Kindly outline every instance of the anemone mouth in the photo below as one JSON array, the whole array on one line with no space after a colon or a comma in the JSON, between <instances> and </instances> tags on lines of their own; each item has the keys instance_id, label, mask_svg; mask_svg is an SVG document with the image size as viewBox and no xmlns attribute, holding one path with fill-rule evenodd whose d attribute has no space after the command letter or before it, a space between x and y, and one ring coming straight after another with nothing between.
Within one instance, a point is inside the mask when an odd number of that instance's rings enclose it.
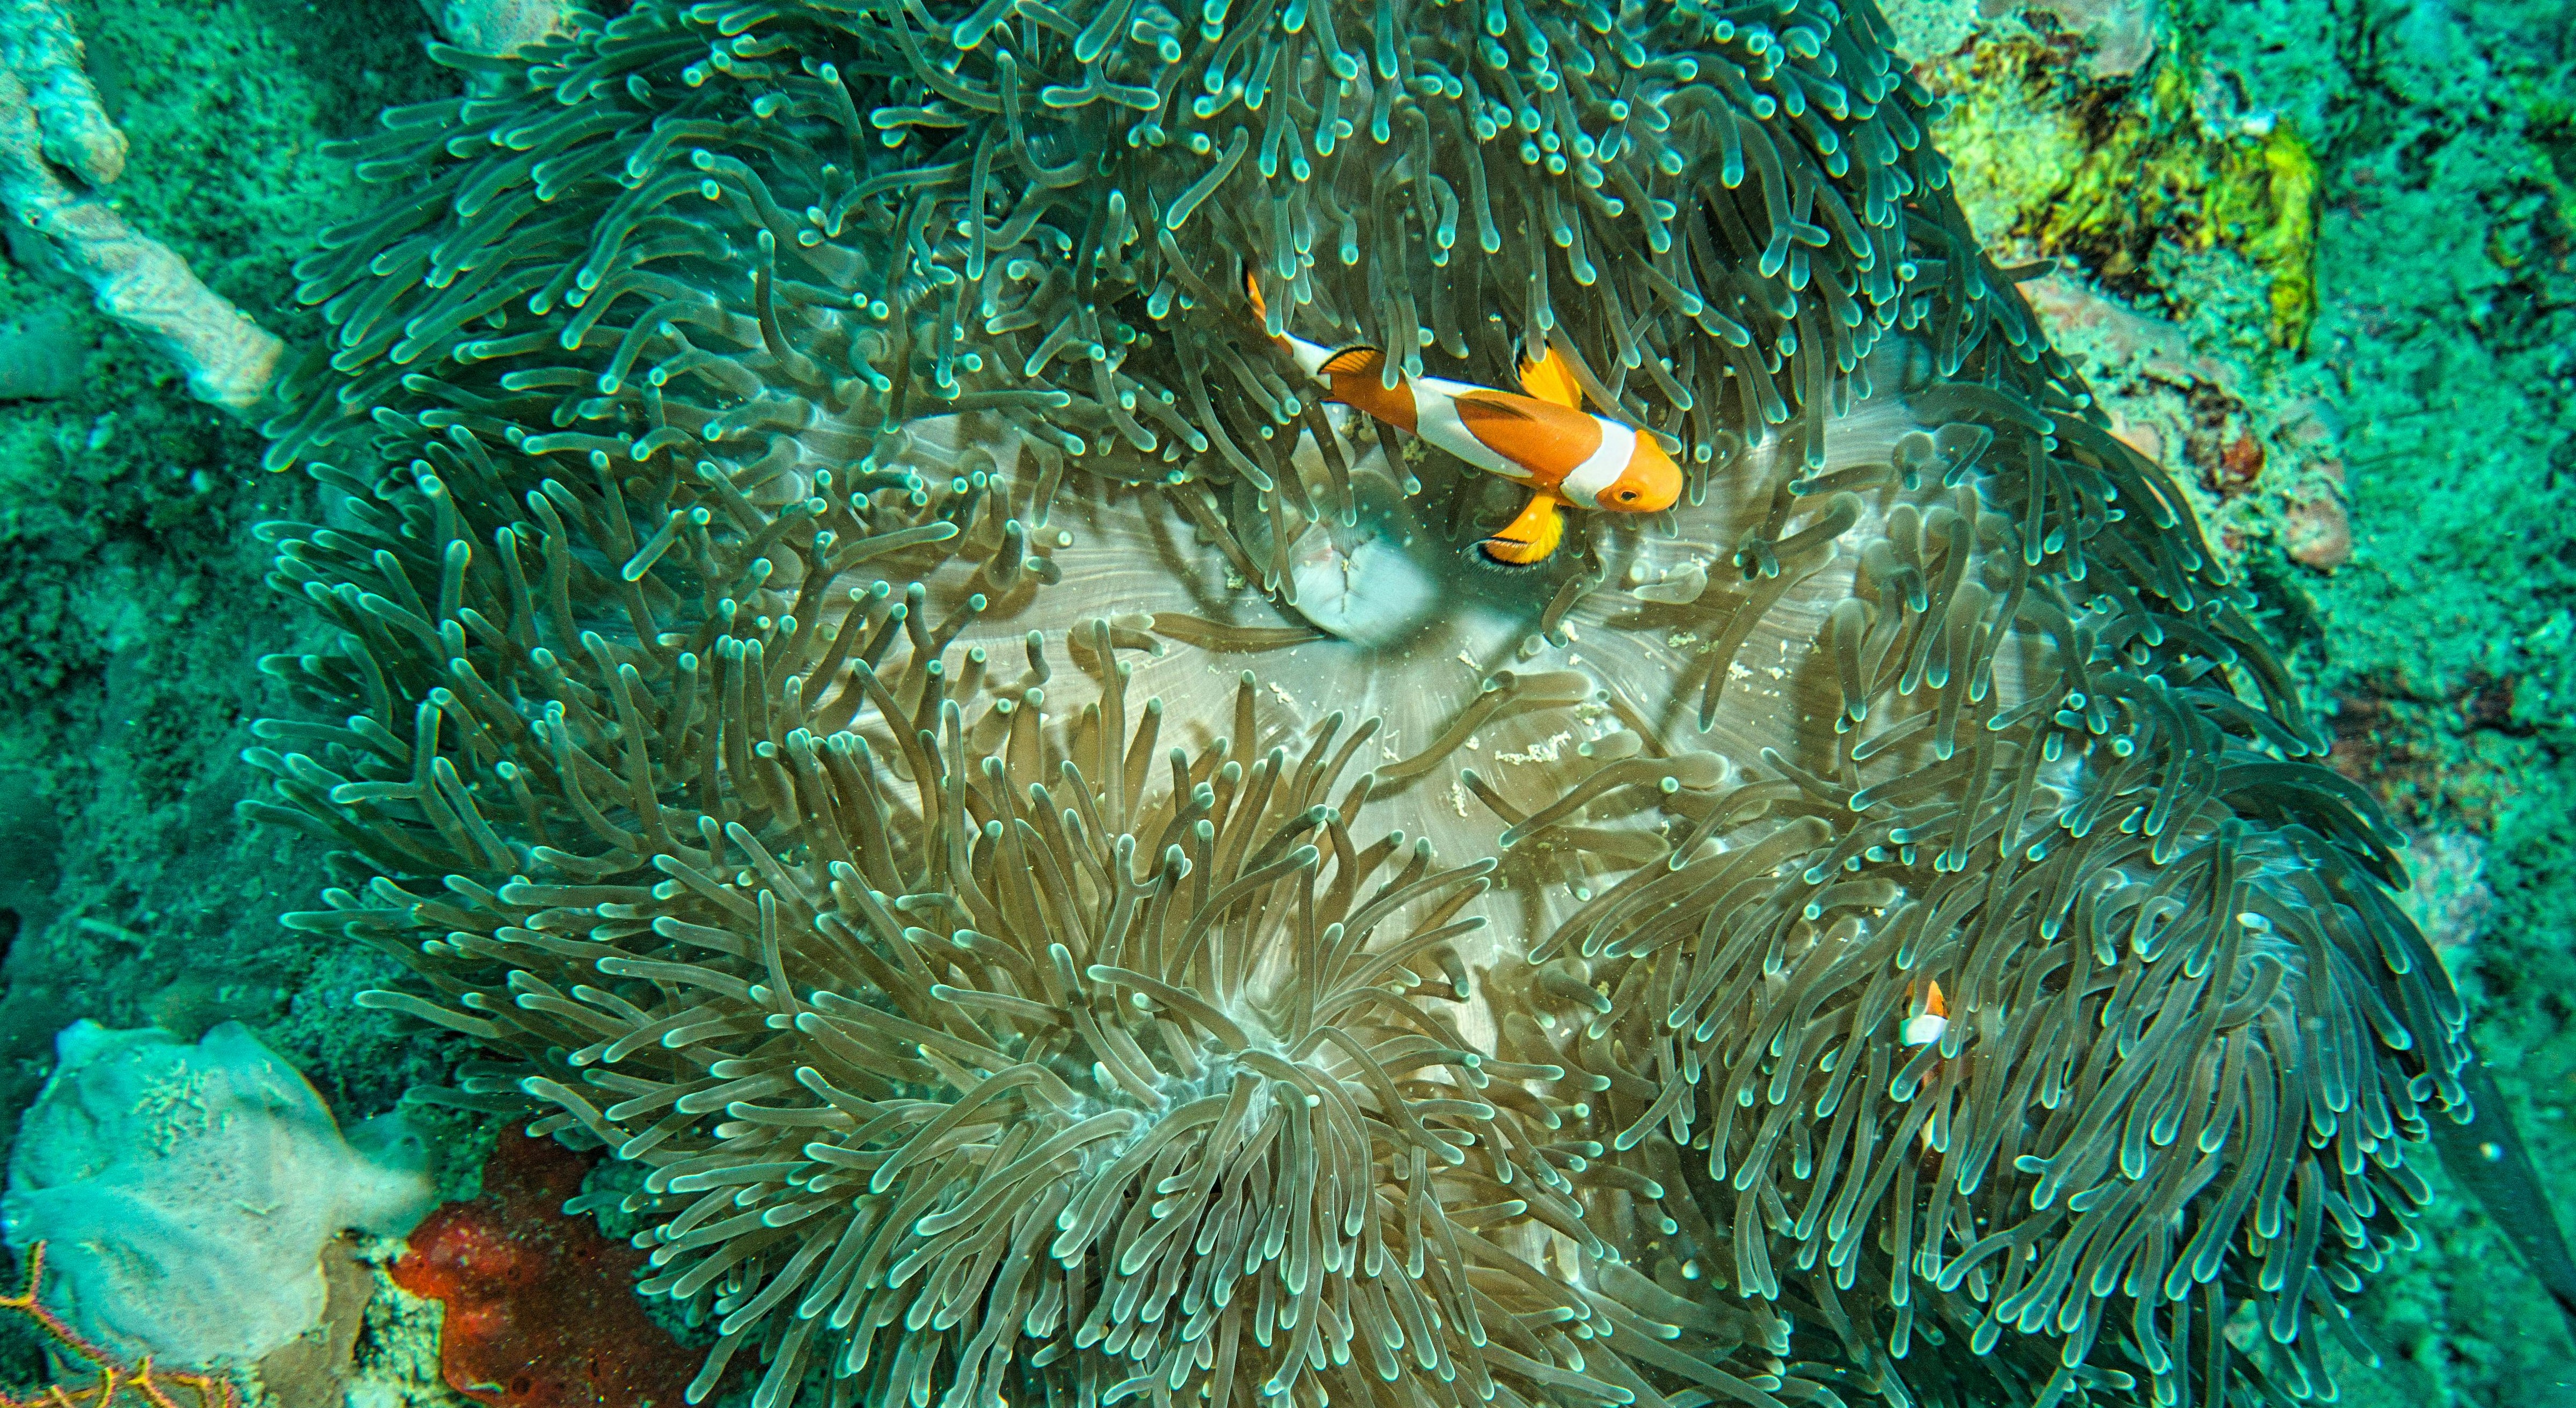
<instances>
[{"instance_id":1,"label":"anemone mouth","mask_svg":"<svg viewBox=\"0 0 2576 1408\"><path fill-rule=\"evenodd\" d=\"M1270 562L1276 536L1288 536L1276 600L1286 613L1354 649L1384 656L1389 671L1438 648L1447 635L1493 639L1534 627L1544 600L1493 571L1473 571L1469 551L1447 527L1449 501L1481 491L1487 486L1444 475L1444 492L1407 493L1386 466L1382 451L1373 448L1348 470L1349 499L1345 511L1302 526L1272 521L1258 505L1233 517L1247 529L1239 538L1252 562Z\"/></svg>"}]
</instances>

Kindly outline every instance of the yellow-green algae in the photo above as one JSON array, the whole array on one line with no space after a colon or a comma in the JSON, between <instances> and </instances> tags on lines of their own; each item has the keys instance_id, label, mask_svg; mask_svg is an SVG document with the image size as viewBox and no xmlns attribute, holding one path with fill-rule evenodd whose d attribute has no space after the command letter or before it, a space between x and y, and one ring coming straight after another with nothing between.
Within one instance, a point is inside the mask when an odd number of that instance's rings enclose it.
<instances>
[{"instance_id":1,"label":"yellow-green algae","mask_svg":"<svg viewBox=\"0 0 2576 1408\"><path fill-rule=\"evenodd\" d=\"M1938 137L1957 166L1980 186L1971 212L1993 214L1987 237L2017 234L2043 253L2077 256L2095 273L2116 278L2137 273L2148 247L2162 239L2193 249L2227 248L2245 255L2268 279L2269 338L2294 352L2303 347L2318 307L2315 273L2318 170L2315 156L2294 121L2277 116L2244 118L2209 112L2199 95L2213 79L2208 67L2188 54L2160 56L2135 87L2078 78L2063 70L2057 49L2009 38L1977 44L1937 80L1959 96Z\"/></svg>"}]
</instances>

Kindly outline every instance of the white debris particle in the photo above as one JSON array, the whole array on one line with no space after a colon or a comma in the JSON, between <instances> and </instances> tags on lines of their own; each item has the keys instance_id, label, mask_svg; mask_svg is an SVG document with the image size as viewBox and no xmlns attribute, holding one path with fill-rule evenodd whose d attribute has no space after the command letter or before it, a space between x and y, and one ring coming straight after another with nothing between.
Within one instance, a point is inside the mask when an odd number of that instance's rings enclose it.
<instances>
[{"instance_id":1,"label":"white debris particle","mask_svg":"<svg viewBox=\"0 0 2576 1408\"><path fill-rule=\"evenodd\" d=\"M1481 735L1470 734L1463 745L1469 750L1480 750L1482 746Z\"/></svg>"},{"instance_id":2,"label":"white debris particle","mask_svg":"<svg viewBox=\"0 0 2576 1408\"><path fill-rule=\"evenodd\" d=\"M1748 679L1752 676L1752 672L1739 661L1730 663L1728 667L1728 678L1732 681L1738 681Z\"/></svg>"},{"instance_id":3,"label":"white debris particle","mask_svg":"<svg viewBox=\"0 0 2576 1408\"><path fill-rule=\"evenodd\" d=\"M1499 752L1494 755L1498 762L1521 763L1541 762L1552 763L1559 761L1563 746L1575 740L1570 731L1560 731L1550 737L1534 744L1525 752Z\"/></svg>"},{"instance_id":4,"label":"white debris particle","mask_svg":"<svg viewBox=\"0 0 2576 1408\"><path fill-rule=\"evenodd\" d=\"M1785 679L1788 672L1779 666L1764 667L1763 673L1775 681Z\"/></svg>"},{"instance_id":5,"label":"white debris particle","mask_svg":"<svg viewBox=\"0 0 2576 1408\"><path fill-rule=\"evenodd\" d=\"M1457 653L1455 657L1458 661L1472 670L1481 669L1479 663L1462 648Z\"/></svg>"},{"instance_id":6,"label":"white debris particle","mask_svg":"<svg viewBox=\"0 0 2576 1408\"><path fill-rule=\"evenodd\" d=\"M1271 681L1266 685L1270 692L1282 703L1293 709L1297 707L1296 701L1287 692L1282 686L1275 681Z\"/></svg>"},{"instance_id":7,"label":"white debris particle","mask_svg":"<svg viewBox=\"0 0 2576 1408\"><path fill-rule=\"evenodd\" d=\"M1468 806L1468 794L1463 781L1453 778L1450 789L1450 799L1457 816L1464 819L1469 815Z\"/></svg>"}]
</instances>

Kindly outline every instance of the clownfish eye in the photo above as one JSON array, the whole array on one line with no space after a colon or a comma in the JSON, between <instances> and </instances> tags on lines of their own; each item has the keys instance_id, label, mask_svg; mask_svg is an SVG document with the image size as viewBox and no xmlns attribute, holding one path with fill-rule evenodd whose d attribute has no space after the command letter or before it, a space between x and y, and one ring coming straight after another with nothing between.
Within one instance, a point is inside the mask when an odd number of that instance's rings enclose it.
<instances>
[{"instance_id":1,"label":"clownfish eye","mask_svg":"<svg viewBox=\"0 0 2576 1408\"><path fill-rule=\"evenodd\" d=\"M1627 489L1619 492L1617 498L1622 502L1634 502L1639 496L1637 490Z\"/></svg>"}]
</instances>

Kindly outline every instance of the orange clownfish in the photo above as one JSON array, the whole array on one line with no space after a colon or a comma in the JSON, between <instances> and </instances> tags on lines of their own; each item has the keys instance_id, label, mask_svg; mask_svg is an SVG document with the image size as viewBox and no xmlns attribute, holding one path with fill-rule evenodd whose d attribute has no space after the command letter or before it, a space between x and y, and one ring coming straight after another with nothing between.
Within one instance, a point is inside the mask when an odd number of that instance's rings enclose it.
<instances>
[{"instance_id":1,"label":"orange clownfish","mask_svg":"<svg viewBox=\"0 0 2576 1408\"><path fill-rule=\"evenodd\" d=\"M1419 437L1476 467L1532 489L1531 499L1509 524L1477 545L1488 560L1514 567L1538 564L1554 553L1564 534L1564 511L1568 506L1622 513L1656 513L1677 502L1683 483L1679 467L1656 441L1622 423L1583 411L1576 378L1563 357L1552 349L1520 368L1523 395L1439 378L1400 379L1391 390L1382 381L1386 354L1375 346L1355 345L1335 350L1286 334L1273 338L1304 372L1330 387L1331 398ZM1247 270L1246 287L1256 317L1268 318L1256 278Z\"/></svg>"}]
</instances>

